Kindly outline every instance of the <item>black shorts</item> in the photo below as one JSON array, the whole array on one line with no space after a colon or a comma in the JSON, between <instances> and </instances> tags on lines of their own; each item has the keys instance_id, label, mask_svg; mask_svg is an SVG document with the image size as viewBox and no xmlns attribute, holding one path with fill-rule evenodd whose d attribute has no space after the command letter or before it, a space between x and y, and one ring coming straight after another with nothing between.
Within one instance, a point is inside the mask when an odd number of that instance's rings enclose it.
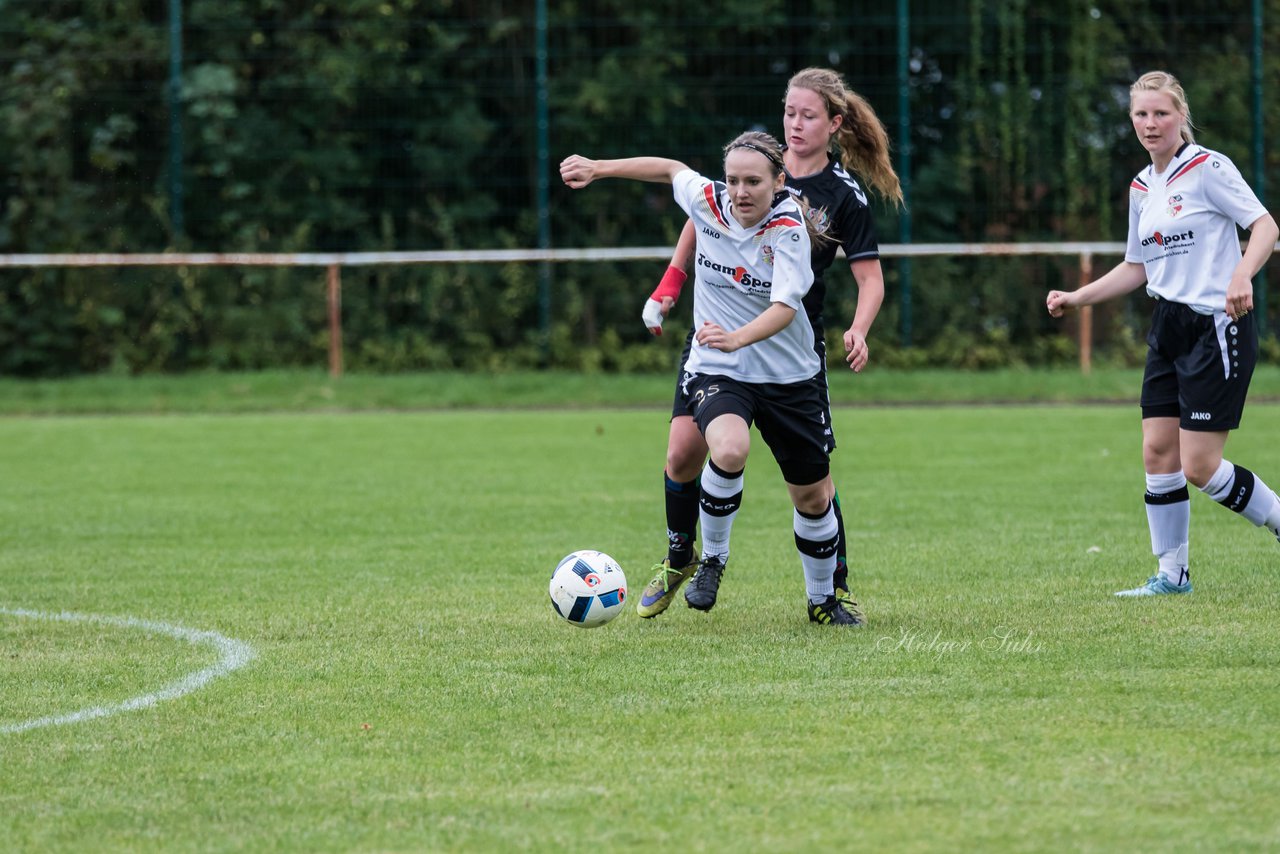
<instances>
[{"instance_id":1,"label":"black shorts","mask_svg":"<svg viewBox=\"0 0 1280 854\"><path fill-rule=\"evenodd\" d=\"M836 444L833 431L830 431L830 404L825 355L825 342L822 328L815 328L815 350L819 356L820 364L819 373L813 378L819 382L821 389L821 395L827 413L828 437L830 450L835 450ZM687 337L679 362L671 418L690 415L682 389L685 374L684 367L687 363L691 350L695 331L691 329Z\"/></svg>"},{"instance_id":2,"label":"black shorts","mask_svg":"<svg viewBox=\"0 0 1280 854\"><path fill-rule=\"evenodd\" d=\"M1239 426L1249 385L1258 356L1258 333L1251 313L1234 322L1223 311L1206 316L1183 304L1160 299L1153 310L1151 329L1147 338L1149 348L1142 388L1141 403L1143 417L1179 417L1181 429L1214 432L1234 429Z\"/></svg>"},{"instance_id":3,"label":"black shorts","mask_svg":"<svg viewBox=\"0 0 1280 854\"><path fill-rule=\"evenodd\" d=\"M677 366L677 374L673 399L672 418L690 415L685 402L682 391L682 382L685 375L684 367L687 363L691 352L695 331L691 328L689 332Z\"/></svg>"},{"instance_id":4,"label":"black shorts","mask_svg":"<svg viewBox=\"0 0 1280 854\"><path fill-rule=\"evenodd\" d=\"M788 483L802 486L818 482L829 474L829 455L834 446L829 406L825 385L818 375L805 381L790 384L746 383L723 376L690 374L685 371L680 388L685 404L685 414L692 415L702 433L717 416L731 413L739 415L750 425L754 423L772 453Z\"/></svg>"}]
</instances>

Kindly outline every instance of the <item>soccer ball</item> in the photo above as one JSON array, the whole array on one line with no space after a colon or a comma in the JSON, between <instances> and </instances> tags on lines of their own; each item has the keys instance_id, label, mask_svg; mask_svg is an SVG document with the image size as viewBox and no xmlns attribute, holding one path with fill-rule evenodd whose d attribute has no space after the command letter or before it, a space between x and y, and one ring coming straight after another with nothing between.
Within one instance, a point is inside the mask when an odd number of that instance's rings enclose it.
<instances>
[{"instance_id":1,"label":"soccer ball","mask_svg":"<svg viewBox=\"0 0 1280 854\"><path fill-rule=\"evenodd\" d=\"M600 626L616 617L623 609L627 593L625 576L620 566L609 555L593 550L579 550L568 555L559 562L551 576L549 590L552 605L558 615L573 625L585 628Z\"/></svg>"}]
</instances>

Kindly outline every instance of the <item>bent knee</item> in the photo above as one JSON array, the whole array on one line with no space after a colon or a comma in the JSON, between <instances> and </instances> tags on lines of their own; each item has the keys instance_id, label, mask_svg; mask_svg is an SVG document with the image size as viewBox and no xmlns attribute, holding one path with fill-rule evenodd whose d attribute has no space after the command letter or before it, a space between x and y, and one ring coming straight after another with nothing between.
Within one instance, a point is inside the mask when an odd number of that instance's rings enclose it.
<instances>
[{"instance_id":1,"label":"bent knee","mask_svg":"<svg viewBox=\"0 0 1280 854\"><path fill-rule=\"evenodd\" d=\"M668 477L677 482L686 483L697 478L705 462L706 454L705 445L700 444L695 447L688 446L674 447L668 447L666 462L666 470Z\"/></svg>"},{"instance_id":2,"label":"bent knee","mask_svg":"<svg viewBox=\"0 0 1280 854\"><path fill-rule=\"evenodd\" d=\"M809 516L817 516L824 513L831 502L829 498L819 495L815 495L803 498L797 498L795 505L796 509Z\"/></svg>"},{"instance_id":3,"label":"bent knee","mask_svg":"<svg viewBox=\"0 0 1280 854\"><path fill-rule=\"evenodd\" d=\"M1221 461L1209 459L1187 459L1182 462L1184 474L1188 482L1202 490L1218 470Z\"/></svg>"},{"instance_id":4,"label":"bent knee","mask_svg":"<svg viewBox=\"0 0 1280 854\"><path fill-rule=\"evenodd\" d=\"M745 469L748 456L749 446L734 443L730 443L712 450L711 456L717 467L726 472L739 472Z\"/></svg>"},{"instance_id":5,"label":"bent knee","mask_svg":"<svg viewBox=\"0 0 1280 854\"><path fill-rule=\"evenodd\" d=\"M820 481L801 487L789 483L788 486L794 506L801 512L807 515L814 516L824 513L833 500L834 489L829 478L825 478Z\"/></svg>"}]
</instances>

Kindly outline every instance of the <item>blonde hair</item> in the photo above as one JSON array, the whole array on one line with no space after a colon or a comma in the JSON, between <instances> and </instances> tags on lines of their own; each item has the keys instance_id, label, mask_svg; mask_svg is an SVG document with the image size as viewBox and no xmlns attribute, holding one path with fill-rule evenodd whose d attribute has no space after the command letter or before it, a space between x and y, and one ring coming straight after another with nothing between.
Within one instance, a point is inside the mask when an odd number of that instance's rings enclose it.
<instances>
[{"instance_id":1,"label":"blonde hair","mask_svg":"<svg viewBox=\"0 0 1280 854\"><path fill-rule=\"evenodd\" d=\"M1194 143L1193 131L1194 127L1184 89L1176 77L1165 71L1151 71L1138 78L1130 87L1130 101L1138 92L1163 92L1169 95L1175 108L1184 117L1179 130L1183 142Z\"/></svg>"},{"instance_id":2,"label":"blonde hair","mask_svg":"<svg viewBox=\"0 0 1280 854\"><path fill-rule=\"evenodd\" d=\"M735 149L744 148L758 152L769 161L772 176L776 179L785 173L782 146L772 135L761 131L748 131L741 134L724 147L725 156ZM807 230L814 244L830 240L826 232L826 226L817 224L810 215L810 208L807 202L800 196L791 195L792 200L799 206ZM783 192L790 194L784 187Z\"/></svg>"},{"instance_id":3,"label":"blonde hair","mask_svg":"<svg viewBox=\"0 0 1280 854\"><path fill-rule=\"evenodd\" d=\"M787 89L800 88L812 91L821 97L830 117L841 116L842 122L834 137L841 163L865 179L879 194L901 206L905 203L901 185L890 158L890 144L886 129L869 103L861 96L847 87L841 75L832 69L812 67L799 71L790 78Z\"/></svg>"}]
</instances>

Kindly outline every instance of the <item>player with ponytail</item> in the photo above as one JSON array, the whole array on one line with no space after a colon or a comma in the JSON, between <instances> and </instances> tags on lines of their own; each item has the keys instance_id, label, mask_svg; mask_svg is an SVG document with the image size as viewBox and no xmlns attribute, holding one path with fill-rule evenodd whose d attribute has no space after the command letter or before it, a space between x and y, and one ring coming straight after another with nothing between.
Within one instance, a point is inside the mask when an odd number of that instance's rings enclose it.
<instances>
[{"instance_id":1,"label":"player with ponytail","mask_svg":"<svg viewBox=\"0 0 1280 854\"><path fill-rule=\"evenodd\" d=\"M676 200L697 226L694 301L695 334L683 365L678 395L680 414L695 426L707 455L697 499L704 544L697 571L685 593L689 605L702 611L712 609L728 558L731 530L743 497L743 475L751 445L750 430L754 424L776 459L793 502L793 536L804 574L808 620L822 625L857 626L860 621L835 594L837 527L830 477L830 409L821 359L805 299L813 284L812 246L824 243L825 222L810 216L786 188L782 147L768 134L748 131L725 146L725 182L707 179L675 161L649 157L598 161L574 155L561 162L561 177L570 187L581 188L604 176L672 182Z\"/></svg>"},{"instance_id":2,"label":"player with ponytail","mask_svg":"<svg viewBox=\"0 0 1280 854\"><path fill-rule=\"evenodd\" d=\"M885 128L867 101L847 86L839 73L827 68L806 68L790 77L784 100L784 164L788 191L805 204L807 218L823 225L825 239L814 242L811 262L816 281L803 302L815 332L813 345L823 367L820 379L826 394L825 330L822 318L826 291L825 275L842 246L858 289L856 314L843 336L846 362L855 373L864 369L870 356L866 338L883 302L884 285L874 224L863 180L883 198L899 205L904 201L901 186L891 164L889 141ZM666 557L654 567L654 576L642 593L636 612L643 617L654 617L666 610L678 589L696 570L694 546L699 515L700 476L708 450L692 419L681 409L678 388L671 418L664 474L668 548ZM679 295L693 251L695 232L690 222L682 232L669 267L642 311L643 322L655 334L661 334L662 322ZM843 520L838 493L831 485L838 530L836 589L845 606L861 624L863 616L850 591Z\"/></svg>"}]
</instances>

